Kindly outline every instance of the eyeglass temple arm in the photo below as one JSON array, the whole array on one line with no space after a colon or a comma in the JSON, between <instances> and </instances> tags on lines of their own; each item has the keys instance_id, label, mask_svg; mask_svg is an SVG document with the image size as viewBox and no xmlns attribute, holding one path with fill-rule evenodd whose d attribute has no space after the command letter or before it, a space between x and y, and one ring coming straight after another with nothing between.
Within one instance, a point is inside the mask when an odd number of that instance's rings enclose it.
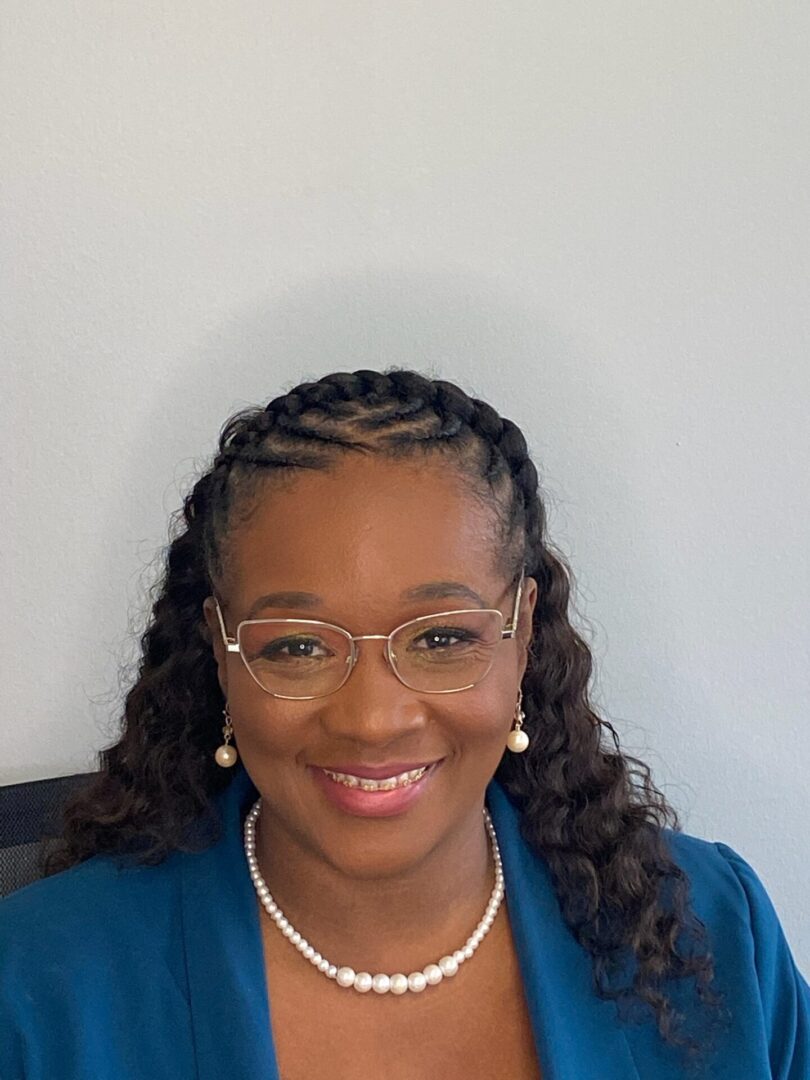
<instances>
[{"instance_id":1,"label":"eyeglass temple arm","mask_svg":"<svg viewBox=\"0 0 810 1080\"><path fill-rule=\"evenodd\" d=\"M521 572L517 590L515 600L512 616L508 625L502 632L502 638L513 638L516 632L518 616L525 574L525 568Z\"/></svg>"},{"instance_id":2,"label":"eyeglass temple arm","mask_svg":"<svg viewBox=\"0 0 810 1080\"><path fill-rule=\"evenodd\" d=\"M216 610L223 640L226 647L227 651L237 653L240 651L238 643L235 639L229 637L227 633L219 603L216 597L214 597L215 601Z\"/></svg>"}]
</instances>

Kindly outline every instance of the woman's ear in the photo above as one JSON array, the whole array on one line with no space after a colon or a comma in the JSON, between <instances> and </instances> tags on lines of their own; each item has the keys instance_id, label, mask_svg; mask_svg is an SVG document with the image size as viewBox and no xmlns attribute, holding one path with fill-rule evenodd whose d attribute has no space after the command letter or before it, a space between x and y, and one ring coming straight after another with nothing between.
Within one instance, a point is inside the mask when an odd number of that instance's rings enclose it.
<instances>
[{"instance_id":1,"label":"woman's ear","mask_svg":"<svg viewBox=\"0 0 810 1080\"><path fill-rule=\"evenodd\" d=\"M227 699L227 651L217 609L217 602L215 596L208 596L203 603L203 611L208 631L208 636L217 666L219 684Z\"/></svg>"}]
</instances>

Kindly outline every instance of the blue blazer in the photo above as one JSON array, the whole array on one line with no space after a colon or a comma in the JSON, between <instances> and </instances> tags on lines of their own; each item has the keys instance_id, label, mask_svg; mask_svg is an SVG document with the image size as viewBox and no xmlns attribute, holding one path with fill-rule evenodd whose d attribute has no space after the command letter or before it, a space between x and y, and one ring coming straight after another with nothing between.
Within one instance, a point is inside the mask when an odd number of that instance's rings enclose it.
<instances>
[{"instance_id":1,"label":"blue blazer","mask_svg":"<svg viewBox=\"0 0 810 1080\"><path fill-rule=\"evenodd\" d=\"M199 854L174 853L158 867L122 866L102 855L19 890L0 902L0 1080L280 1080L273 1046L257 901L244 861L241 822L258 794L240 762L229 788L217 798L225 829L221 840ZM532 852L520 835L519 815L494 779L485 793L501 847L508 904L543 1080L676 1080L686 1076L679 1053L662 1042L652 1018L640 1023L618 1021L615 1003L599 999L592 989L590 957L576 942L563 921L545 860ZM666 829L675 859L691 878L693 907L708 928L719 984L734 1015L714 1057L700 1075L719 1080L810 1080L810 989L798 971L773 906L753 869L730 847ZM679 1008L697 1000L691 992L678 997Z\"/></svg>"}]
</instances>

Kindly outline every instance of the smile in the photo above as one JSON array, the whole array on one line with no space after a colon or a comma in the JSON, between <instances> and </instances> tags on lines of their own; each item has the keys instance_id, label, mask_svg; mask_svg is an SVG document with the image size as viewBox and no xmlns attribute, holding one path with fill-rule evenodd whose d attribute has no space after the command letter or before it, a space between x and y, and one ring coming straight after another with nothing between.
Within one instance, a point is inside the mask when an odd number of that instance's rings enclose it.
<instances>
[{"instance_id":1,"label":"smile","mask_svg":"<svg viewBox=\"0 0 810 1080\"><path fill-rule=\"evenodd\" d=\"M388 791L409 786L422 778L430 766L425 766L391 777L375 780L332 771L326 769L322 770L330 779L347 787L354 788L359 788L365 791Z\"/></svg>"}]
</instances>

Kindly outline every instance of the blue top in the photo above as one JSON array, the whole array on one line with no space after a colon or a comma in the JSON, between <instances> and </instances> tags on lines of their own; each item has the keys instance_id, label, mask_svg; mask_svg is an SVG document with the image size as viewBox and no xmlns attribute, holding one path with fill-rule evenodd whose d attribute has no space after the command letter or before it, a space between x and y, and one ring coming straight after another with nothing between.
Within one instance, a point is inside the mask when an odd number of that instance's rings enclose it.
<instances>
[{"instance_id":1,"label":"blue top","mask_svg":"<svg viewBox=\"0 0 810 1080\"><path fill-rule=\"evenodd\" d=\"M241 823L258 794L240 762L229 787L218 799L225 828L221 840L199 854L174 853L158 867L120 866L110 857L99 856L19 890L0 902L0 1080L268 1080L279 1080L272 1037L258 905L244 859ZM494 779L485 793L501 847L508 907L543 1080L680 1080L686 1075L680 1053L660 1039L651 1013L642 1023L618 1020L615 1003L598 998L592 988L592 959L576 942L563 921L545 860L531 851L519 832L520 817ZM719 985L734 1016L701 1076L720 1080L810 1080L810 989L798 971L773 906L754 870L730 847L666 829L673 856L691 879L693 908L707 926ZM695 1009L696 996L681 992L687 980L675 984L678 1007Z\"/></svg>"}]
</instances>

